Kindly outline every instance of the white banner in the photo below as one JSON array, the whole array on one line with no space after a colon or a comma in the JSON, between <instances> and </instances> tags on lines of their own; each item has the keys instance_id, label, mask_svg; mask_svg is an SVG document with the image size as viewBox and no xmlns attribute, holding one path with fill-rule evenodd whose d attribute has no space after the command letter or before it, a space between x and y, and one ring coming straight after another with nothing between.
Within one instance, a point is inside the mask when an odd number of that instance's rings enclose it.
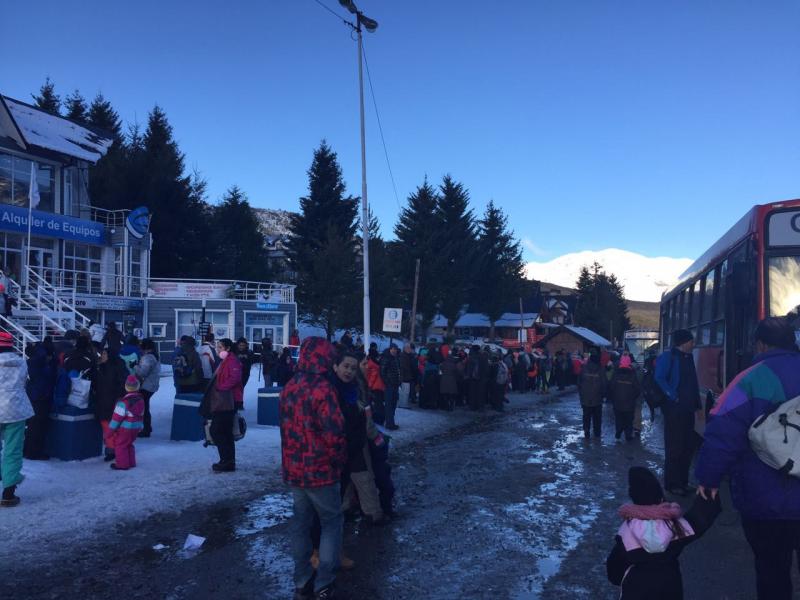
<instances>
[{"instance_id":1,"label":"white banner","mask_svg":"<svg viewBox=\"0 0 800 600\"><path fill-rule=\"evenodd\" d=\"M228 284L203 283L183 282L155 281L151 281L148 290L148 296L152 298L172 298L201 299L205 298L212 299L226 299L230 287Z\"/></svg>"},{"instance_id":2,"label":"white banner","mask_svg":"<svg viewBox=\"0 0 800 600\"><path fill-rule=\"evenodd\" d=\"M402 327L402 308L385 308L384 311L383 327L382 328L384 332L391 333L401 333Z\"/></svg>"}]
</instances>

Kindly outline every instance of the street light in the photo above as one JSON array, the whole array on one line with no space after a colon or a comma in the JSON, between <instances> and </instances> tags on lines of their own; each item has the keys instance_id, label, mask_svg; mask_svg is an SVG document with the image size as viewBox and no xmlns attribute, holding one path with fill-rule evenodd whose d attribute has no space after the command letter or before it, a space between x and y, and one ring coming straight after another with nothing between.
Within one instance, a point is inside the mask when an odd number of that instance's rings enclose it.
<instances>
[{"instance_id":1,"label":"street light","mask_svg":"<svg viewBox=\"0 0 800 600\"><path fill-rule=\"evenodd\" d=\"M360 112L360 130L362 173L362 219L363 255L363 293L364 345L367 350L370 344L370 307L369 284L369 216L367 194L365 136L364 94L363 77L363 55L362 26L369 32L374 32L379 25L376 21L367 17L359 11L352 0L339 0L340 5L356 16L356 24L346 22L357 33Z\"/></svg>"}]
</instances>

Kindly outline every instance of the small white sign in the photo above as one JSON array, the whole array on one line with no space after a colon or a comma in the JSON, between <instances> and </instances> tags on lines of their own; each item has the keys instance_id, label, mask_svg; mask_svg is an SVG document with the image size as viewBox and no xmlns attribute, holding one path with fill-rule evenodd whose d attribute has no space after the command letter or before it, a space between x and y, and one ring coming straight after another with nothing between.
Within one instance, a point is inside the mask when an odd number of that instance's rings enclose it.
<instances>
[{"instance_id":1,"label":"small white sign","mask_svg":"<svg viewBox=\"0 0 800 600\"><path fill-rule=\"evenodd\" d=\"M773 213L769 218L768 232L769 244L772 247L785 246L795 246L800 245L800 211L785 211Z\"/></svg>"},{"instance_id":2,"label":"small white sign","mask_svg":"<svg viewBox=\"0 0 800 600\"><path fill-rule=\"evenodd\" d=\"M402 309L398 308L384 308L383 331L389 333L400 333L402 329Z\"/></svg>"}]
</instances>

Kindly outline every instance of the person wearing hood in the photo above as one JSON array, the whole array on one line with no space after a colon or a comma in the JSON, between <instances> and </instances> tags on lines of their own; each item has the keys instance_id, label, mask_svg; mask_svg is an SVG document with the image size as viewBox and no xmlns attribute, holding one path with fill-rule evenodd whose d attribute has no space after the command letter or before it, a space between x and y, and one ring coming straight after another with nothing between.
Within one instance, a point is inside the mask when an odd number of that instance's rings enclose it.
<instances>
[{"instance_id":1,"label":"person wearing hood","mask_svg":"<svg viewBox=\"0 0 800 600\"><path fill-rule=\"evenodd\" d=\"M701 537L711 526L721 511L719 499L713 500L697 496L690 510L683 516L680 505L666 502L663 491L655 475L646 468L634 466L628 472L629 492L632 503L623 505L618 512L623 521L618 531L613 548L606 561L607 576L611 583L621 587L620 600L682 600L684 596L679 557L684 548Z\"/></svg>"},{"instance_id":2,"label":"person wearing hood","mask_svg":"<svg viewBox=\"0 0 800 600\"><path fill-rule=\"evenodd\" d=\"M237 340L234 352L242 367L242 387L245 388L249 380L252 365L254 361L254 355L250 348L247 340L245 337L241 337Z\"/></svg>"},{"instance_id":3,"label":"person wearing hood","mask_svg":"<svg viewBox=\"0 0 800 600\"><path fill-rule=\"evenodd\" d=\"M284 387L291 378L294 372L294 361L291 354L291 350L288 346L283 348L282 352L279 358L277 367L276 368L277 382L280 387Z\"/></svg>"},{"instance_id":4,"label":"person wearing hood","mask_svg":"<svg viewBox=\"0 0 800 600\"><path fill-rule=\"evenodd\" d=\"M106 348L101 351L94 382L95 400L95 415L102 427L105 450L104 452L106 463L115 459L113 432L110 425L117 402L125 393L125 383L128 373L123 360L118 356L111 356Z\"/></svg>"},{"instance_id":5,"label":"person wearing hood","mask_svg":"<svg viewBox=\"0 0 800 600\"><path fill-rule=\"evenodd\" d=\"M601 437L602 416L603 400L606 394L607 386L606 378L600 363L600 353L597 348L593 348L586 364L583 368L578 381L578 390L583 413L583 427L585 439L590 437L590 429L596 438Z\"/></svg>"},{"instance_id":6,"label":"person wearing hood","mask_svg":"<svg viewBox=\"0 0 800 600\"><path fill-rule=\"evenodd\" d=\"M110 355L118 355L123 344L123 340L122 333L118 330L114 321L110 321L107 325L105 334L102 340L103 347L108 348Z\"/></svg>"},{"instance_id":7,"label":"person wearing hood","mask_svg":"<svg viewBox=\"0 0 800 600\"><path fill-rule=\"evenodd\" d=\"M332 344L323 338L310 337L303 340L296 373L282 390L279 402L283 480L290 487L293 499L293 515L290 528L292 556L295 564L294 573L295 599L334 598L336 573L339 567L342 545L341 477L347 462L347 443L345 435L345 423L336 390L329 378L334 365L335 349ZM313 551L311 532L315 517L319 518L321 526L321 538L318 567L315 572L310 562Z\"/></svg>"},{"instance_id":8,"label":"person wearing hood","mask_svg":"<svg viewBox=\"0 0 800 600\"><path fill-rule=\"evenodd\" d=\"M12 335L4 331L0 331L0 440L2 448L0 452L0 471L3 489L0 507L12 507L18 505L21 500L15 494L17 487L23 478L21 471L23 456L26 420L34 415L34 411L26 391L26 381L29 374L25 358L14 351Z\"/></svg>"},{"instance_id":9,"label":"person wearing hood","mask_svg":"<svg viewBox=\"0 0 800 600\"><path fill-rule=\"evenodd\" d=\"M201 361L198 353L195 347L195 340L190 336L185 336L181 338L179 347L173 360L173 374L177 391L180 393L203 392L205 388L202 381L203 374ZM180 366L176 371L176 361L180 361Z\"/></svg>"},{"instance_id":10,"label":"person wearing hood","mask_svg":"<svg viewBox=\"0 0 800 600\"><path fill-rule=\"evenodd\" d=\"M385 386L384 398L385 402L385 418L386 428L390 430L396 430L400 428L395 421L395 415L399 397L399 390L401 382L400 365L397 345L391 344L389 348L383 355L381 359L380 366L381 376Z\"/></svg>"},{"instance_id":11,"label":"person wearing hood","mask_svg":"<svg viewBox=\"0 0 800 600\"><path fill-rule=\"evenodd\" d=\"M620 360L619 366L615 371L609 386L609 397L614 408L616 429L615 438L619 440L624 432L626 440L630 441L634 439L633 428L633 420L637 402L641 392L641 388L635 372L632 367L632 362L629 356L623 355Z\"/></svg>"},{"instance_id":12,"label":"person wearing hood","mask_svg":"<svg viewBox=\"0 0 800 600\"><path fill-rule=\"evenodd\" d=\"M152 339L147 338L141 341L141 357L135 368L134 373L141 383L141 387L140 391L144 400L145 410L143 418L143 428L138 437L150 437L152 431L152 418L150 408L150 402L152 397L158 390L160 386L160 381L161 367L155 343Z\"/></svg>"},{"instance_id":13,"label":"person wearing hood","mask_svg":"<svg viewBox=\"0 0 800 600\"><path fill-rule=\"evenodd\" d=\"M27 363L29 377L26 387L27 392L35 413L28 421L25 439L24 457L29 460L45 460L49 458L45 451L49 419L55 386L57 371L57 362L54 345L51 336L46 336L44 340L33 347Z\"/></svg>"},{"instance_id":14,"label":"person wearing hood","mask_svg":"<svg viewBox=\"0 0 800 600\"><path fill-rule=\"evenodd\" d=\"M125 342L120 351L119 356L125 364L128 374L134 374L136 366L141 356L141 352L138 339L133 335L129 335L125 338Z\"/></svg>"}]
</instances>

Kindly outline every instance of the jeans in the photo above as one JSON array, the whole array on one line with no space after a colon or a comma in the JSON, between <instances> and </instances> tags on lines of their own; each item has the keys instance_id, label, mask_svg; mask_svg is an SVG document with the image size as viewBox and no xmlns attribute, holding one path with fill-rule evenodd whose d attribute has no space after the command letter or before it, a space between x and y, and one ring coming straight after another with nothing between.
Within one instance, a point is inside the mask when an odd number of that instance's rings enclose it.
<instances>
[{"instance_id":1,"label":"jeans","mask_svg":"<svg viewBox=\"0 0 800 600\"><path fill-rule=\"evenodd\" d=\"M393 427L396 425L395 420L395 414L398 402L399 390L396 386L387 385L384 393L385 409L385 422L387 427Z\"/></svg>"},{"instance_id":2,"label":"jeans","mask_svg":"<svg viewBox=\"0 0 800 600\"><path fill-rule=\"evenodd\" d=\"M590 428L592 429L595 437L601 437L602 409L602 405L590 407L584 406L582 407L583 413L583 428L585 436L588 437L590 433Z\"/></svg>"},{"instance_id":3,"label":"jeans","mask_svg":"<svg viewBox=\"0 0 800 600\"><path fill-rule=\"evenodd\" d=\"M615 417L616 433L617 440L624 433L626 440L631 440L633 437L633 422L634 412L630 411L620 411L614 410Z\"/></svg>"},{"instance_id":4,"label":"jeans","mask_svg":"<svg viewBox=\"0 0 800 600\"><path fill-rule=\"evenodd\" d=\"M235 443L233 435L233 426L236 415L236 411L220 411L212 414L210 433L219 453L220 462L229 463L235 463Z\"/></svg>"},{"instance_id":5,"label":"jeans","mask_svg":"<svg viewBox=\"0 0 800 600\"><path fill-rule=\"evenodd\" d=\"M694 429L695 417L694 413L677 407L671 407L664 411L664 432L665 448L664 487L668 490L674 488L679 488L687 486L689 481L689 471L696 444L696 434Z\"/></svg>"},{"instance_id":6,"label":"jeans","mask_svg":"<svg viewBox=\"0 0 800 600\"><path fill-rule=\"evenodd\" d=\"M341 510L342 501L340 491L340 483L314 488L306 488L292 487L293 505L293 516L290 524L292 556L295 564L294 575L295 588L303 588L315 574L310 562L313 550L311 532L315 516L318 516L321 526L321 534L319 552L319 563L314 584L316 593L333 583L339 566L342 547L343 527L343 518Z\"/></svg>"},{"instance_id":7,"label":"jeans","mask_svg":"<svg viewBox=\"0 0 800 600\"><path fill-rule=\"evenodd\" d=\"M142 431L146 434L150 434L152 431L152 418L150 408L150 402L152 395L153 397L154 392L147 390L142 389L141 394L144 400L145 407L143 417L143 429Z\"/></svg>"},{"instance_id":8,"label":"jeans","mask_svg":"<svg viewBox=\"0 0 800 600\"><path fill-rule=\"evenodd\" d=\"M791 573L793 554L800 545L800 520L752 520L743 518L742 523L746 539L754 552L758 600L792 600L792 580Z\"/></svg>"}]
</instances>

